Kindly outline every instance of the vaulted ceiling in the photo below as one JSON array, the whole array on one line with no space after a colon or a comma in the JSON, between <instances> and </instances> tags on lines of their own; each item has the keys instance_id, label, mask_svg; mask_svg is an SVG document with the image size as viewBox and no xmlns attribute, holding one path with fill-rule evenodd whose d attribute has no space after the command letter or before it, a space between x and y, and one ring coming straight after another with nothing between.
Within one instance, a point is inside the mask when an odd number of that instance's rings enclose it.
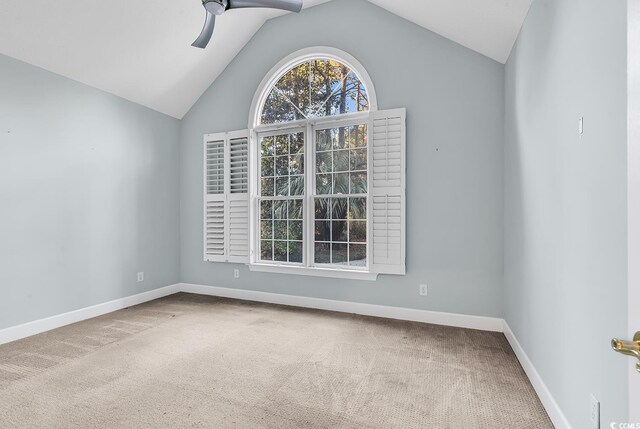
<instances>
[{"instance_id":1,"label":"vaulted ceiling","mask_svg":"<svg viewBox=\"0 0 640 429\"><path fill-rule=\"evenodd\" d=\"M96 0L38 0L22 1L0 0L0 53L23 61L127 99L177 118L182 118L191 107L266 21L283 13L271 10L255 9L229 12L217 21L213 40L205 51L190 46L202 27L204 15L200 0L111 0L107 2ZM506 61L527 13L531 0L368 0L373 3L413 22L502 63ZM305 8L312 7L330 0L304 0Z\"/></svg>"}]
</instances>

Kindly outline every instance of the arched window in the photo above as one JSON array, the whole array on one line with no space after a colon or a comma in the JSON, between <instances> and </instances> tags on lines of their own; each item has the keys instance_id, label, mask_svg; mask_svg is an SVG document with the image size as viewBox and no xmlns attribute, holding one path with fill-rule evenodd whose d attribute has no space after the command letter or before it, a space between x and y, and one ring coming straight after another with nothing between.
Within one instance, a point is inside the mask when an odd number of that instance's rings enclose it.
<instances>
[{"instance_id":1,"label":"arched window","mask_svg":"<svg viewBox=\"0 0 640 429\"><path fill-rule=\"evenodd\" d=\"M294 65L282 74L269 90L260 113L260 124L270 124L337 115L365 111L369 111L369 100L366 87L357 73L345 64L335 59L317 57L308 59Z\"/></svg>"},{"instance_id":2,"label":"arched window","mask_svg":"<svg viewBox=\"0 0 640 429\"><path fill-rule=\"evenodd\" d=\"M248 130L205 135L205 261L248 262L252 270L272 272L374 280L379 273L404 274L404 168L405 110L378 111L375 91L369 75L356 59L345 53L332 48L311 48L293 54L276 65L261 82L252 103Z\"/></svg>"},{"instance_id":3,"label":"arched window","mask_svg":"<svg viewBox=\"0 0 640 429\"><path fill-rule=\"evenodd\" d=\"M353 57L347 53L337 49L328 47L307 48L296 52L284 59L270 70L261 83L252 102L249 124L250 129L276 124L363 112L377 111L377 101L373 83L365 68Z\"/></svg>"}]
</instances>

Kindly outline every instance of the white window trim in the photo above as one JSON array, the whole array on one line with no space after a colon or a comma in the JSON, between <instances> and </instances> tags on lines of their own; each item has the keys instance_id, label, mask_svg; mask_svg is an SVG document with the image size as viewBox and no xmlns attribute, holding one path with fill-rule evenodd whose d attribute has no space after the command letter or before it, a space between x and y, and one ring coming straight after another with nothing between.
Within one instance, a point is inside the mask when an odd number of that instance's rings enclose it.
<instances>
[{"instance_id":1,"label":"white window trim","mask_svg":"<svg viewBox=\"0 0 640 429\"><path fill-rule=\"evenodd\" d=\"M367 268L329 266L317 266L309 260L312 256L309 251L313 242L314 230L312 222L308 222L308 211L315 194L313 187L315 180L305 180L306 193L304 197L306 209L303 218L307 224L303 236L303 260L307 262L305 266L275 263L266 263L259 261L257 253L259 234L259 223L257 219L257 207L259 184L259 142L258 135L283 130L305 128L305 177L307 177L307 168L314 168L315 152L313 148L316 128L337 127L365 123L369 124L371 112L377 111L377 100L373 83L365 68L352 56L341 50L329 47L312 47L295 52L284 59L272 68L259 85L252 102L249 118L249 127L251 131L250 148L250 169L249 173L250 191L250 213L249 217L250 227L250 251L249 266L251 271L375 281L379 273L371 272L371 238L370 217L371 203L370 192L367 193L368 222L367 231ZM318 58L331 59L346 65L355 73L364 85L367 92L369 103L369 111L349 113L333 116L312 118L276 124L260 125L262 108L270 90L287 71L305 61ZM371 160L368 160L367 167L369 181L371 173Z\"/></svg>"},{"instance_id":2,"label":"white window trim","mask_svg":"<svg viewBox=\"0 0 640 429\"><path fill-rule=\"evenodd\" d=\"M367 271L349 269L340 269L313 267L303 267L284 265L261 263L250 263L249 266L250 271L261 272L299 275L332 278L339 278L357 280L375 281L379 274Z\"/></svg>"}]
</instances>

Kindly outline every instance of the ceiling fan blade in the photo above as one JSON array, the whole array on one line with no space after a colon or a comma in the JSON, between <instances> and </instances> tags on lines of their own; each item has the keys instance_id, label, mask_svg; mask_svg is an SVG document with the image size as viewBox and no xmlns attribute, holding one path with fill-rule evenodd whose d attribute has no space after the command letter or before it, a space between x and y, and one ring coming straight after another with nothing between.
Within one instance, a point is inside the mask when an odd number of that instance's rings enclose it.
<instances>
[{"instance_id":1,"label":"ceiling fan blade","mask_svg":"<svg viewBox=\"0 0 640 429\"><path fill-rule=\"evenodd\" d=\"M212 36L214 30L215 24L215 15L207 11L205 23L201 32L198 38L193 42L192 46L203 49L207 46Z\"/></svg>"},{"instance_id":2,"label":"ceiling fan blade","mask_svg":"<svg viewBox=\"0 0 640 429\"><path fill-rule=\"evenodd\" d=\"M301 11L303 4L303 0L229 0L229 9L248 8L269 8L285 10L297 13Z\"/></svg>"}]
</instances>

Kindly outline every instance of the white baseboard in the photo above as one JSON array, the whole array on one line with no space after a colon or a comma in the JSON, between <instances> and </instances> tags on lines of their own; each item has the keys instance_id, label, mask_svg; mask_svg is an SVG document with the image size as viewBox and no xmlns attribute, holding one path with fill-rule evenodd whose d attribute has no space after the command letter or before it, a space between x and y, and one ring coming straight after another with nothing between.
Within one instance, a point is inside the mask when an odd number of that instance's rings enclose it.
<instances>
[{"instance_id":1,"label":"white baseboard","mask_svg":"<svg viewBox=\"0 0 640 429\"><path fill-rule=\"evenodd\" d=\"M0 330L0 345L38 334L64 326L119 310L128 307L146 302L179 292L179 284L172 285L131 296L57 315Z\"/></svg>"},{"instance_id":2,"label":"white baseboard","mask_svg":"<svg viewBox=\"0 0 640 429\"><path fill-rule=\"evenodd\" d=\"M180 287L181 291L191 293L286 305L379 317L474 329L487 331L502 332L503 326L503 320L499 318L466 315L378 305L360 303L271 293L265 292L181 283Z\"/></svg>"},{"instance_id":3,"label":"white baseboard","mask_svg":"<svg viewBox=\"0 0 640 429\"><path fill-rule=\"evenodd\" d=\"M531 361L520 344L506 321L504 321L503 332L515 353L529 379L556 429L572 429L564 414Z\"/></svg>"}]
</instances>

